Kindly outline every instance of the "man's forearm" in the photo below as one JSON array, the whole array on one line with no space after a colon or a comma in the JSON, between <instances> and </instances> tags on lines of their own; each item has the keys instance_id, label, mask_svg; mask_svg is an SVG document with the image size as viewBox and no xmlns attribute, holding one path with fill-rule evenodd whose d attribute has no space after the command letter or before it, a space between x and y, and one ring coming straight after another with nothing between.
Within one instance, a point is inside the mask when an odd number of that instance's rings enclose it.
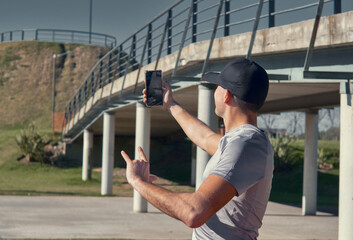
<instances>
[{"instance_id":1,"label":"man's forearm","mask_svg":"<svg viewBox=\"0 0 353 240\"><path fill-rule=\"evenodd\" d=\"M133 183L134 189L140 193L147 201L160 210L166 214L172 217L181 221L190 227L194 227L194 218L196 207L192 205L195 203L193 193L175 193L151 183L140 180Z\"/></svg>"}]
</instances>

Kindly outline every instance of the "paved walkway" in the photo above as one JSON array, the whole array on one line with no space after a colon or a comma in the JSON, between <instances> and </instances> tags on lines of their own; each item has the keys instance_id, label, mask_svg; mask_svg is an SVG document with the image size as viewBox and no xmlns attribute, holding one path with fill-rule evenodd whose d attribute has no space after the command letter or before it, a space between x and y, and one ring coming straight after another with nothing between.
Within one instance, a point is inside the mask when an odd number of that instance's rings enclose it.
<instances>
[{"instance_id":1,"label":"paved walkway","mask_svg":"<svg viewBox=\"0 0 353 240\"><path fill-rule=\"evenodd\" d=\"M84 239L97 238L156 239L191 239L191 230L180 222L161 213L150 205L148 214L137 214L132 212L132 198L102 197L36 197L14 196L0 196L0 239L33 238L37 239L80 238ZM287 240L294 239L301 240L316 239L320 240L337 239L338 223L338 217L326 213L318 212L317 216L301 216L301 209L294 207L270 202L264 220L263 226L260 230L259 240Z\"/></svg>"}]
</instances>

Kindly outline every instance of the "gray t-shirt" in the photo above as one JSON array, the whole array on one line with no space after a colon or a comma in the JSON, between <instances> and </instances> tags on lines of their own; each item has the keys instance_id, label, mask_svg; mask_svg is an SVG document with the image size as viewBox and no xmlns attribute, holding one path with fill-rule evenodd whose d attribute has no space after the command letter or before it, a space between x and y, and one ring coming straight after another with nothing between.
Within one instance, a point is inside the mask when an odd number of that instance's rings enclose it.
<instances>
[{"instance_id":1,"label":"gray t-shirt","mask_svg":"<svg viewBox=\"0 0 353 240\"><path fill-rule=\"evenodd\" d=\"M228 239L226 240L234 239L238 240L249 239L256 239L258 235L258 230L261 226L263 217L265 212L269 197L271 188L273 172L273 149L270 142L264 132L252 125L246 124L227 132L224 137L220 140L219 147L208 163L203 175L203 181L211 174L219 176L223 178L234 186L238 194L230 200L227 204L208 220L205 224L198 228L194 229L193 239Z\"/></svg>"}]
</instances>

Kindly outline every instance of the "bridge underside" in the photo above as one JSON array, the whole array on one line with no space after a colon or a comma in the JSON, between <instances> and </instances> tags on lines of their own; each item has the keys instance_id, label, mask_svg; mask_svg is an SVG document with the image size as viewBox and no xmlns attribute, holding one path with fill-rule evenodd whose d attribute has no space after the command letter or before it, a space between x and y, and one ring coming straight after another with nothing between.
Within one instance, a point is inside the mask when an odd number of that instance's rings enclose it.
<instances>
[{"instance_id":1,"label":"bridge underside","mask_svg":"<svg viewBox=\"0 0 353 240\"><path fill-rule=\"evenodd\" d=\"M318 84L312 83L285 83L281 84L275 83L271 83L268 98L260 113L272 113L295 110L298 111L305 111L309 109L318 109L326 107L336 106L340 104L339 83L322 83ZM151 136L167 136L180 130L179 126L169 113L166 112L159 107L153 107L151 110ZM132 103L123 107L114 110L115 118L115 134L125 136L133 136L135 132L136 104ZM187 108L193 115L197 116L198 96L198 89L197 85L193 85L175 92L174 96L178 103ZM96 134L101 135L103 130L103 118L101 117L89 127Z\"/></svg>"}]
</instances>

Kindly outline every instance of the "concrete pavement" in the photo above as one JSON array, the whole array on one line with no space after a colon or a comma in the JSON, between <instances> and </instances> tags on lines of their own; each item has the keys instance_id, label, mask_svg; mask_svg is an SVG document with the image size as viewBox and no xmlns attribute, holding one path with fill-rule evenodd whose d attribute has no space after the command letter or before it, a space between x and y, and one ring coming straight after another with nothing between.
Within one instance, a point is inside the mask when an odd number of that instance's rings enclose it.
<instances>
[{"instance_id":1,"label":"concrete pavement","mask_svg":"<svg viewBox=\"0 0 353 240\"><path fill-rule=\"evenodd\" d=\"M79 238L83 239L96 238L151 239L190 239L192 231L180 222L169 217L150 206L148 214L137 214L132 212L132 198L104 197L46 197L39 196L35 197L17 196L0 196L0 239L33 238L38 239ZM338 217L331 214L320 212L315 216L301 216L301 209L296 207L270 202L260 232L259 240L304 240L315 239L322 240L337 239L338 225Z\"/></svg>"}]
</instances>

